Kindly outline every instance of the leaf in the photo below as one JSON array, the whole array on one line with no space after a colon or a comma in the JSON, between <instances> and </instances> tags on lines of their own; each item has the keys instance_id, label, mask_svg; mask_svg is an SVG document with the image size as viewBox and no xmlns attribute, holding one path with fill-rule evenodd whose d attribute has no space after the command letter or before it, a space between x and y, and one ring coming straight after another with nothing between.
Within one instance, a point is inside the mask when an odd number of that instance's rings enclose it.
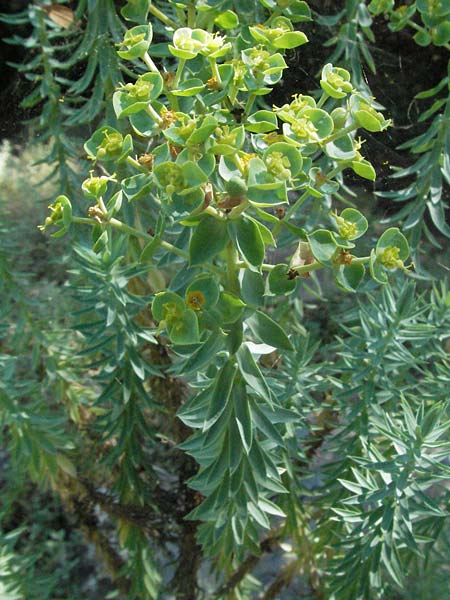
<instances>
[{"instance_id":1,"label":"leaf","mask_svg":"<svg viewBox=\"0 0 450 600\"><path fill-rule=\"evenodd\" d=\"M126 5L120 11L122 16L126 21L130 21L135 22L143 25L146 21L151 1L152 0L128 0Z\"/></svg>"},{"instance_id":2,"label":"leaf","mask_svg":"<svg viewBox=\"0 0 450 600\"><path fill-rule=\"evenodd\" d=\"M360 263L354 263L349 265L340 265L334 268L334 273L335 281L339 287L345 291L351 292L355 292L364 277L365 271L364 265Z\"/></svg>"},{"instance_id":3,"label":"leaf","mask_svg":"<svg viewBox=\"0 0 450 600\"><path fill-rule=\"evenodd\" d=\"M258 307L262 305L264 301L264 281L262 275L257 272L245 269L242 279L241 286L241 295L243 299L247 304Z\"/></svg>"},{"instance_id":4,"label":"leaf","mask_svg":"<svg viewBox=\"0 0 450 600\"><path fill-rule=\"evenodd\" d=\"M333 141L326 144L325 149L326 154L331 158L335 160L351 160L355 158L356 152L354 148L354 144L353 139L350 134L347 134Z\"/></svg>"},{"instance_id":5,"label":"leaf","mask_svg":"<svg viewBox=\"0 0 450 600\"><path fill-rule=\"evenodd\" d=\"M167 324L166 328L170 339L174 344L187 345L199 342L199 336L198 321L196 313L192 310L188 309L183 312L181 316Z\"/></svg>"},{"instance_id":6,"label":"leaf","mask_svg":"<svg viewBox=\"0 0 450 600\"><path fill-rule=\"evenodd\" d=\"M352 161L351 165L354 172L361 177L362 177L371 181L376 181L376 172L374 168L370 162L366 160L362 160L360 161Z\"/></svg>"},{"instance_id":7,"label":"leaf","mask_svg":"<svg viewBox=\"0 0 450 600\"><path fill-rule=\"evenodd\" d=\"M263 312L259 311L255 311L255 313L246 321L254 335L261 341L278 349L293 351L294 348L283 329L273 320Z\"/></svg>"},{"instance_id":8,"label":"leaf","mask_svg":"<svg viewBox=\"0 0 450 600\"><path fill-rule=\"evenodd\" d=\"M168 371L185 376L201 370L211 362L211 357L215 356L224 346L224 335L220 332L212 332L207 339L185 362L180 365L175 365L168 370Z\"/></svg>"},{"instance_id":9,"label":"leaf","mask_svg":"<svg viewBox=\"0 0 450 600\"><path fill-rule=\"evenodd\" d=\"M256 403L252 403L252 413L253 419L257 429L263 433L269 440L275 444L280 447L284 447L284 441L281 435L278 430L271 421L266 415L259 407Z\"/></svg>"},{"instance_id":10,"label":"leaf","mask_svg":"<svg viewBox=\"0 0 450 600\"><path fill-rule=\"evenodd\" d=\"M218 313L219 317L218 322L225 325L235 323L241 316L245 307L245 305L240 298L226 292L221 292L217 303L214 310L214 313Z\"/></svg>"},{"instance_id":11,"label":"leaf","mask_svg":"<svg viewBox=\"0 0 450 600\"><path fill-rule=\"evenodd\" d=\"M234 244L243 257L248 262L250 270L259 271L265 255L265 246L259 228L254 220L243 216L243 217L228 224L228 232Z\"/></svg>"},{"instance_id":12,"label":"leaf","mask_svg":"<svg viewBox=\"0 0 450 600\"><path fill-rule=\"evenodd\" d=\"M265 514L257 505L252 502L247 502L247 509L249 513L260 526L266 529L270 529L270 524Z\"/></svg>"},{"instance_id":13,"label":"leaf","mask_svg":"<svg viewBox=\"0 0 450 600\"><path fill-rule=\"evenodd\" d=\"M247 346L244 343L237 353L236 356L238 363L240 372L244 380L252 390L272 406L271 393L266 381Z\"/></svg>"},{"instance_id":14,"label":"leaf","mask_svg":"<svg viewBox=\"0 0 450 600\"><path fill-rule=\"evenodd\" d=\"M214 22L221 28L227 30L236 28L239 24L239 20L238 16L234 11L230 10L223 11L216 17Z\"/></svg>"},{"instance_id":15,"label":"leaf","mask_svg":"<svg viewBox=\"0 0 450 600\"><path fill-rule=\"evenodd\" d=\"M320 229L307 236L310 246L311 251L315 259L322 264L326 265L330 265L333 257L335 254L338 246L334 237L330 231L322 229Z\"/></svg>"},{"instance_id":16,"label":"leaf","mask_svg":"<svg viewBox=\"0 0 450 600\"><path fill-rule=\"evenodd\" d=\"M227 229L226 223L206 214L195 229L192 235L189 248L190 266L199 265L209 261L224 249L229 239Z\"/></svg>"},{"instance_id":17,"label":"leaf","mask_svg":"<svg viewBox=\"0 0 450 600\"><path fill-rule=\"evenodd\" d=\"M165 305L173 305L180 311L180 315L184 311L186 307L184 301L179 295L172 292L164 291L156 294L151 307L153 318L158 321L160 321L166 318L166 312Z\"/></svg>"},{"instance_id":18,"label":"leaf","mask_svg":"<svg viewBox=\"0 0 450 600\"><path fill-rule=\"evenodd\" d=\"M249 404L245 391L242 387L238 387L234 394L234 410L237 427L239 432L244 450L246 454L249 454L252 443L252 421Z\"/></svg>"},{"instance_id":19,"label":"leaf","mask_svg":"<svg viewBox=\"0 0 450 600\"><path fill-rule=\"evenodd\" d=\"M216 381L212 395L210 405L203 428L204 431L214 424L223 412L227 405L234 382L235 375L237 370L237 365L235 365L233 361L228 360L221 369L216 377Z\"/></svg>"},{"instance_id":20,"label":"leaf","mask_svg":"<svg viewBox=\"0 0 450 600\"><path fill-rule=\"evenodd\" d=\"M285 264L278 264L270 271L267 279L268 289L270 294L278 296L281 295L287 295L293 292L296 287L296 278L288 278L289 266Z\"/></svg>"},{"instance_id":21,"label":"leaf","mask_svg":"<svg viewBox=\"0 0 450 600\"><path fill-rule=\"evenodd\" d=\"M186 290L186 304L195 310L195 306L189 304L189 298L196 294L200 295L200 301L201 303L199 307L200 310L212 308L217 302L219 298L219 292L220 292L218 283L215 277L210 275L204 275L194 279L189 285Z\"/></svg>"},{"instance_id":22,"label":"leaf","mask_svg":"<svg viewBox=\"0 0 450 600\"><path fill-rule=\"evenodd\" d=\"M255 133L264 133L276 130L278 126L277 116L271 111L261 110L257 111L248 117L245 127L248 131Z\"/></svg>"},{"instance_id":23,"label":"leaf","mask_svg":"<svg viewBox=\"0 0 450 600\"><path fill-rule=\"evenodd\" d=\"M264 498L260 498L258 505L260 509L269 514L280 517L286 518L286 515L279 507L269 500Z\"/></svg>"}]
</instances>

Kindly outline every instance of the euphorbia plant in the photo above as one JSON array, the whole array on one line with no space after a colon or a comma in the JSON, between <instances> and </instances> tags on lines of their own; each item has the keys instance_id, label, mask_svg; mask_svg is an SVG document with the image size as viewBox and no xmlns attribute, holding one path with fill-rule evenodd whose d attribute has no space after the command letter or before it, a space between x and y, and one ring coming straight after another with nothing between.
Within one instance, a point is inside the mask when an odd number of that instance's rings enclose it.
<instances>
[{"instance_id":1,"label":"euphorbia plant","mask_svg":"<svg viewBox=\"0 0 450 600\"><path fill-rule=\"evenodd\" d=\"M306 35L293 26L311 18L305 2L260 2L268 10L264 23L241 24L239 14L209 1L196 9L193 2L177 2L178 27L169 33L170 42L152 53L152 25L144 22L137 2L128 2L129 15L140 23L126 32L118 51L121 58L137 61L149 71L119 86L111 99L117 118L117 126L102 126L84 144L94 170L83 185L83 194L90 205L85 216L71 216L69 199L58 197L46 226L58 226L57 236L71 226L92 225L94 253L108 255L118 235L135 250L139 240L141 270L158 268L169 284L152 296L153 343L160 337L170 348L174 365L171 370L191 386L191 394L178 411L178 416L193 434L179 446L196 460L200 468L188 484L198 492L198 505L185 518L203 522L197 532L206 554L218 557L222 566L259 549L260 530L269 528L273 517L284 519L283 498L289 485L289 459L284 440L294 432L288 424L297 420L297 415L278 402L258 361L261 354L295 351L290 334L271 315L269 304L289 300L306 276L320 269L330 273L341 290L355 292L367 271L378 283L386 283L391 272L404 268L409 252L406 240L396 227L384 232L369 255L359 256L355 247L368 228L367 220L357 208L332 209L333 195L338 192L346 168L371 181L376 177L373 167L361 153L361 130L379 132L391 124L352 84L348 71L327 63L315 93L306 96L301 90L282 106L270 106L266 97L283 76L285 52L307 42ZM283 249L284 261L274 265L267 257L277 247ZM144 381L152 367L146 364L135 372Z\"/></svg>"}]
</instances>

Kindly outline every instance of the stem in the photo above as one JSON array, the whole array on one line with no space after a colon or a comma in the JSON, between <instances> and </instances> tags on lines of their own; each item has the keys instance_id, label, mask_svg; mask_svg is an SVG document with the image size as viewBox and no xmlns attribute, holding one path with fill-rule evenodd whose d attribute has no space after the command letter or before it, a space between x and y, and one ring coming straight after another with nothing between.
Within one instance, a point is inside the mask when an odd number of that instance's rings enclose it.
<instances>
[{"instance_id":1,"label":"stem","mask_svg":"<svg viewBox=\"0 0 450 600\"><path fill-rule=\"evenodd\" d=\"M125 233L150 241L155 239L154 237L147 233L134 228L112 217L108 222L108 223L115 228ZM168 251L186 259L190 259L187 253L173 245L163 240L159 240L159 245Z\"/></svg>"},{"instance_id":2,"label":"stem","mask_svg":"<svg viewBox=\"0 0 450 600\"><path fill-rule=\"evenodd\" d=\"M151 71L155 73L159 73L159 70L147 52L146 52L143 57L143 60L146 65L150 70Z\"/></svg>"},{"instance_id":3,"label":"stem","mask_svg":"<svg viewBox=\"0 0 450 600\"><path fill-rule=\"evenodd\" d=\"M186 61L186 59L179 59L179 61L175 77L173 83L173 87L176 89L178 87L181 77Z\"/></svg>"},{"instance_id":4,"label":"stem","mask_svg":"<svg viewBox=\"0 0 450 600\"><path fill-rule=\"evenodd\" d=\"M274 227L272 231L272 235L274 236L278 234L283 224L283 220L288 220L304 203L310 195L308 191L305 191L300 197L287 211L283 219L278 222Z\"/></svg>"},{"instance_id":5,"label":"stem","mask_svg":"<svg viewBox=\"0 0 450 600\"><path fill-rule=\"evenodd\" d=\"M163 122L161 116L158 114L151 104L148 104L146 108L146 111L160 126Z\"/></svg>"},{"instance_id":6,"label":"stem","mask_svg":"<svg viewBox=\"0 0 450 600\"><path fill-rule=\"evenodd\" d=\"M176 29L180 26L179 25L176 21L173 20L169 17L152 3L149 7L149 11L151 14L157 18L166 25L171 28Z\"/></svg>"},{"instance_id":7,"label":"stem","mask_svg":"<svg viewBox=\"0 0 450 600\"><path fill-rule=\"evenodd\" d=\"M248 200L247 199L243 201L239 205L234 207L228 214L228 219L231 220L235 219L241 215L247 208L250 204Z\"/></svg>"},{"instance_id":8,"label":"stem","mask_svg":"<svg viewBox=\"0 0 450 600\"><path fill-rule=\"evenodd\" d=\"M356 124L352 124L340 130L334 134L333 134L322 140L321 139L321 143L326 144L347 134L358 129L358 125Z\"/></svg>"},{"instance_id":9,"label":"stem","mask_svg":"<svg viewBox=\"0 0 450 600\"><path fill-rule=\"evenodd\" d=\"M112 218L105 222L118 230L133 236L147 241L151 241L155 239L155 237L143 231L141 231L114 218ZM189 261L189 254L170 243L164 240L159 239L158 242L160 246L166 250L183 258ZM94 220L88 218L78 217L72 217L72 222L82 224L87 224L93 226L97 224ZM222 275L223 271L214 265L206 264L205 263L204 268L219 275Z\"/></svg>"},{"instance_id":10,"label":"stem","mask_svg":"<svg viewBox=\"0 0 450 600\"><path fill-rule=\"evenodd\" d=\"M98 205L101 210L106 217L108 212L103 200L104 199L100 196L98 199Z\"/></svg>"},{"instance_id":11,"label":"stem","mask_svg":"<svg viewBox=\"0 0 450 600\"><path fill-rule=\"evenodd\" d=\"M148 173L148 169L147 169L141 165L138 161L130 156L127 156L126 160L128 163L129 164L140 171L144 173Z\"/></svg>"},{"instance_id":12,"label":"stem","mask_svg":"<svg viewBox=\"0 0 450 600\"><path fill-rule=\"evenodd\" d=\"M200 212L208 214L212 216L218 220L222 220L221 221L225 220L225 216L224 218L215 208L211 206L208 206Z\"/></svg>"},{"instance_id":13,"label":"stem","mask_svg":"<svg viewBox=\"0 0 450 600\"><path fill-rule=\"evenodd\" d=\"M187 20L188 27L193 28L195 28L196 14L195 4L192 5L188 7Z\"/></svg>"},{"instance_id":14,"label":"stem","mask_svg":"<svg viewBox=\"0 0 450 600\"><path fill-rule=\"evenodd\" d=\"M180 108L179 104L178 97L171 93L172 92L167 91L166 94L169 101L170 107L174 112L180 112Z\"/></svg>"},{"instance_id":15,"label":"stem","mask_svg":"<svg viewBox=\"0 0 450 600\"><path fill-rule=\"evenodd\" d=\"M239 265L238 267L239 262L237 250L236 250L232 241L227 244L226 251L226 260L227 270L226 274L227 284L227 290L237 294L239 293L239 279L238 281Z\"/></svg>"},{"instance_id":16,"label":"stem","mask_svg":"<svg viewBox=\"0 0 450 600\"><path fill-rule=\"evenodd\" d=\"M256 98L256 95L252 93L250 93L247 100L244 110L244 115L248 116L249 113L253 105Z\"/></svg>"},{"instance_id":17,"label":"stem","mask_svg":"<svg viewBox=\"0 0 450 600\"><path fill-rule=\"evenodd\" d=\"M365 256L367 257L356 257L352 259L352 263L350 264L364 264L369 262L371 258L370 256Z\"/></svg>"},{"instance_id":18,"label":"stem","mask_svg":"<svg viewBox=\"0 0 450 600\"><path fill-rule=\"evenodd\" d=\"M209 61L210 66L212 74L212 76L217 80L218 84L222 83L220 75L217 64L215 58L210 58Z\"/></svg>"},{"instance_id":19,"label":"stem","mask_svg":"<svg viewBox=\"0 0 450 600\"><path fill-rule=\"evenodd\" d=\"M321 108L325 103L329 96L326 92L323 92L322 95L317 103L316 108Z\"/></svg>"}]
</instances>

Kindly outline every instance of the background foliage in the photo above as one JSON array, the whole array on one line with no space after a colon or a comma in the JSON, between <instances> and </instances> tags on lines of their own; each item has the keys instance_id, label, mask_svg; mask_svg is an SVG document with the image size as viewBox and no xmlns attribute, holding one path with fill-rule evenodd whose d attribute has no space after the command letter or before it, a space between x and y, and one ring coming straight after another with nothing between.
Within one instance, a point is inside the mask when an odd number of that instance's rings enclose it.
<instances>
[{"instance_id":1,"label":"background foliage","mask_svg":"<svg viewBox=\"0 0 450 600\"><path fill-rule=\"evenodd\" d=\"M272 394L279 406L270 421L261 399L249 398L254 427L245 432L246 415L237 414L244 388L235 388L231 410L237 424L227 430L230 450L258 435L265 464L252 454L242 468L244 497L262 484L270 486L263 505L255 503L250 516L257 527L242 526L247 538L239 549L230 537L214 547L204 526L184 518L223 477L219 454L218 471L189 487L186 482L198 472L190 453L201 462L201 453L186 438L201 424L192 394L208 387L221 363L208 369L206 359L221 348L211 336L202 356L174 355L160 337L146 307L169 280L172 293L185 289L187 278L176 258L161 250L152 266L138 261L142 248L136 240L114 235L106 253L102 240L89 251L90 234L81 228L71 233L71 242L43 238L35 226L45 220L45 201L63 191L71 196L75 215L84 215L86 205L78 190L87 170L82 143L102 124L116 125L115 117L107 101L120 81L134 80L144 67L120 58L115 49L129 25L121 15L122 1L59 2L74 12L55 12L53 3L27 4L19 15L4 15L14 45L27 48L26 60L16 65L31 83L22 103L32 121L28 125L41 144L25 151L7 143L3 146L0 257L2 287L0 332L2 455L0 590L6 598L74 598L83 592L91 598L299 598L443 597L448 587L448 418L450 294L445 280L450 141L448 106L448 13L445 3L411 2L399 8L392 2L344 2L335 15L335 3L309 3L315 20L295 26L307 33L311 43L286 53L284 84L269 97L280 107L295 93L307 94L317 87L316 73L328 62L350 70L355 87L380 99L394 119L394 129L368 136L364 149L380 175L375 187L347 172L336 198L340 209L353 204L370 216L369 247L388 225L402 222L416 261L415 284L403 274L383 289L368 281L356 297L343 294L323 275L302 279L297 291L280 302L273 295L264 299L272 317L289 332L293 347L260 356L252 382L261 395ZM208 2L256 23L274 2L248 3L248 16L232 3ZM397 46L407 48L400 56L409 66L427 53L434 67L425 79L406 68L397 70ZM184 9L162 1L151 5L175 20ZM136 225L136 203L123 206L124 222ZM163 44L166 23L152 17L157 44ZM162 225L142 209L139 219L156 229ZM274 265L286 259L282 244L269 258ZM306 216L308 232L323 217L312 212ZM181 248L185 244L175 223L171 241ZM218 402L230 377L223 366ZM209 550L210 559L201 553L198 538ZM388 49L378 46L378 39L389 39ZM233 523L234 540L244 536ZM36 180L45 180L36 199Z\"/></svg>"}]
</instances>

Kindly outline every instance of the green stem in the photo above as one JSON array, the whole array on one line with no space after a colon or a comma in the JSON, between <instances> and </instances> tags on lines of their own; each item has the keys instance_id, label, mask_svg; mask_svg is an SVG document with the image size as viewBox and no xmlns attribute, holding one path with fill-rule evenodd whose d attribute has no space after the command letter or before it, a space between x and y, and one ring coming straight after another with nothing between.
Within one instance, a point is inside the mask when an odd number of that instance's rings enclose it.
<instances>
[{"instance_id":1,"label":"green stem","mask_svg":"<svg viewBox=\"0 0 450 600\"><path fill-rule=\"evenodd\" d=\"M261 266L261 267L263 271L267 271L269 272L274 269L275 265L264 263Z\"/></svg>"},{"instance_id":2,"label":"green stem","mask_svg":"<svg viewBox=\"0 0 450 600\"><path fill-rule=\"evenodd\" d=\"M239 268L239 264L238 254L236 249L232 241L230 240L227 245L226 250L226 264L227 268L226 275L226 284L227 290L235 294L239 294L239 282L238 278Z\"/></svg>"},{"instance_id":3,"label":"green stem","mask_svg":"<svg viewBox=\"0 0 450 600\"><path fill-rule=\"evenodd\" d=\"M352 260L351 264L364 264L369 262L371 258L370 256L365 256L367 257L354 257Z\"/></svg>"},{"instance_id":4,"label":"green stem","mask_svg":"<svg viewBox=\"0 0 450 600\"><path fill-rule=\"evenodd\" d=\"M286 221L295 214L295 213L304 203L310 195L309 191L305 191L300 197L287 211L283 219L279 219L281 220L273 227L272 234L274 236L278 234L283 224L283 221Z\"/></svg>"},{"instance_id":5,"label":"green stem","mask_svg":"<svg viewBox=\"0 0 450 600\"><path fill-rule=\"evenodd\" d=\"M159 70L147 52L146 52L143 57L143 60L146 65L149 69L151 71L155 73L159 73Z\"/></svg>"},{"instance_id":6,"label":"green stem","mask_svg":"<svg viewBox=\"0 0 450 600\"><path fill-rule=\"evenodd\" d=\"M329 96L326 92L323 92L321 97L317 103L316 108L321 108L325 103Z\"/></svg>"},{"instance_id":7,"label":"green stem","mask_svg":"<svg viewBox=\"0 0 450 600\"><path fill-rule=\"evenodd\" d=\"M176 29L180 26L179 25L176 21L173 20L169 17L152 3L149 7L149 11L151 14L157 18L166 25L171 28Z\"/></svg>"},{"instance_id":8,"label":"green stem","mask_svg":"<svg viewBox=\"0 0 450 600\"><path fill-rule=\"evenodd\" d=\"M174 112L180 112L180 108L179 104L178 97L171 93L172 92L167 91L166 94L169 101L170 107Z\"/></svg>"},{"instance_id":9,"label":"green stem","mask_svg":"<svg viewBox=\"0 0 450 600\"><path fill-rule=\"evenodd\" d=\"M146 110L149 115L150 115L160 126L162 122L162 118L161 117L156 111L151 104L148 104Z\"/></svg>"},{"instance_id":10,"label":"green stem","mask_svg":"<svg viewBox=\"0 0 450 600\"><path fill-rule=\"evenodd\" d=\"M228 214L228 219L231 220L238 218L250 205L250 202L246 199L245 198L239 205L234 207Z\"/></svg>"},{"instance_id":11,"label":"green stem","mask_svg":"<svg viewBox=\"0 0 450 600\"><path fill-rule=\"evenodd\" d=\"M138 161L130 156L127 156L126 161L133 167L137 169L143 173L148 173L148 169L140 164Z\"/></svg>"},{"instance_id":12,"label":"green stem","mask_svg":"<svg viewBox=\"0 0 450 600\"><path fill-rule=\"evenodd\" d=\"M216 80L219 85L222 83L221 78L216 61L214 58L210 58L209 61L210 66L212 74L212 75Z\"/></svg>"},{"instance_id":13,"label":"green stem","mask_svg":"<svg viewBox=\"0 0 450 600\"><path fill-rule=\"evenodd\" d=\"M208 214L212 216L218 220L225 220L225 217L220 214L215 208L211 206L208 206L202 210L201 213L204 213Z\"/></svg>"},{"instance_id":14,"label":"green stem","mask_svg":"<svg viewBox=\"0 0 450 600\"><path fill-rule=\"evenodd\" d=\"M186 61L186 59L179 59L179 61L175 77L173 83L173 87L176 89L178 87L181 77Z\"/></svg>"},{"instance_id":15,"label":"green stem","mask_svg":"<svg viewBox=\"0 0 450 600\"><path fill-rule=\"evenodd\" d=\"M114 218L112 218L104 223L109 225L122 232L147 241L151 241L155 239L155 237L143 231L141 231ZM178 248L169 242L162 240L158 240L159 245L166 250L183 258L189 261L189 257L188 253ZM72 222L80 224L85 224L93 226L98 224L93 219L81 217L72 217ZM204 268L219 275L222 275L222 270L210 264L204 264Z\"/></svg>"},{"instance_id":16,"label":"green stem","mask_svg":"<svg viewBox=\"0 0 450 600\"><path fill-rule=\"evenodd\" d=\"M187 19L188 27L193 28L195 28L196 16L196 11L195 4L192 5L188 7Z\"/></svg>"},{"instance_id":17,"label":"green stem","mask_svg":"<svg viewBox=\"0 0 450 600\"><path fill-rule=\"evenodd\" d=\"M106 217L107 213L108 212L103 200L104 199L100 196L98 199L98 205L101 210Z\"/></svg>"},{"instance_id":18,"label":"green stem","mask_svg":"<svg viewBox=\"0 0 450 600\"><path fill-rule=\"evenodd\" d=\"M108 222L109 224L120 231L127 233L136 237L150 241L154 240L155 238L149 234L143 231L141 231L118 220L112 217ZM163 240L159 240L159 244L168 251L186 259L190 259L187 253L173 245Z\"/></svg>"},{"instance_id":19,"label":"green stem","mask_svg":"<svg viewBox=\"0 0 450 600\"><path fill-rule=\"evenodd\" d=\"M340 138L349 133L358 129L358 125L355 123L352 124L342 129L322 140L321 141L322 144L326 144L336 139Z\"/></svg>"},{"instance_id":20,"label":"green stem","mask_svg":"<svg viewBox=\"0 0 450 600\"><path fill-rule=\"evenodd\" d=\"M250 112L256 98L256 94L250 93L247 100L244 110L244 115L248 116L248 115Z\"/></svg>"}]
</instances>

